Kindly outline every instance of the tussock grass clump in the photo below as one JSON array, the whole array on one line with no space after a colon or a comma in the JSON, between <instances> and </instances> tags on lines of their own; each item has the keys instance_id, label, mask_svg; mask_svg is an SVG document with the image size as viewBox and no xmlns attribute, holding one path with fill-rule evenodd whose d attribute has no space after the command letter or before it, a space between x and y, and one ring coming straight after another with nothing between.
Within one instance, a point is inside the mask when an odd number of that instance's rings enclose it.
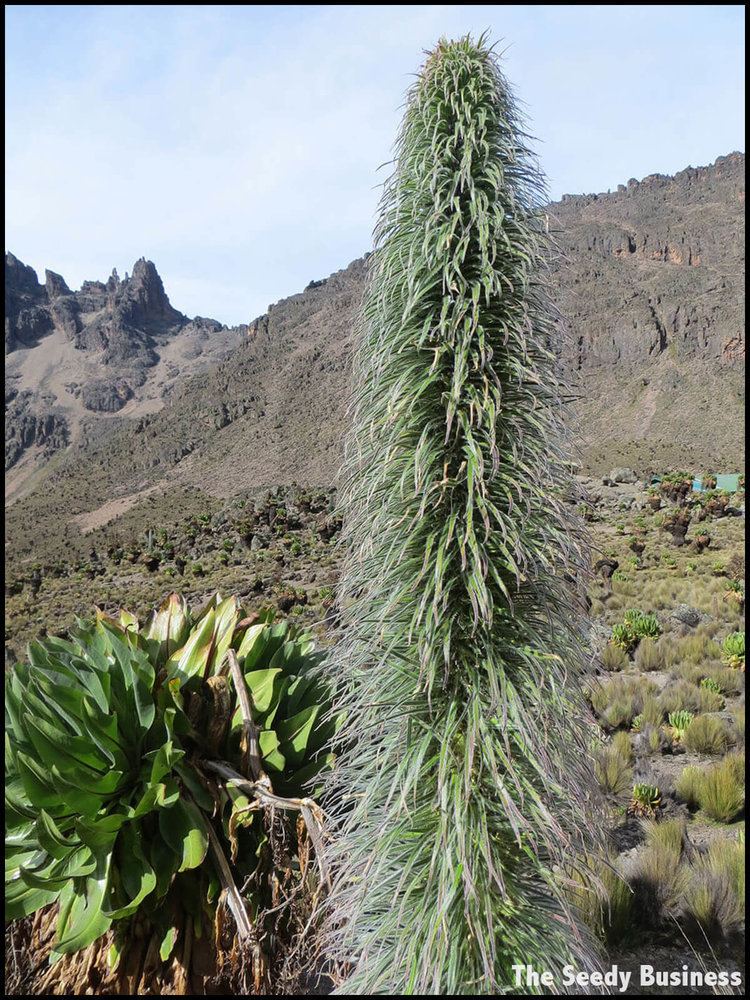
<instances>
[{"instance_id":1,"label":"tussock grass clump","mask_svg":"<svg viewBox=\"0 0 750 1000\"><path fill-rule=\"evenodd\" d=\"M704 771L699 784L698 795L700 808L709 816L718 822L728 823L735 819L744 806L745 796L744 773L744 761L740 754L735 753L729 755Z\"/></svg>"},{"instance_id":2,"label":"tussock grass clump","mask_svg":"<svg viewBox=\"0 0 750 1000\"><path fill-rule=\"evenodd\" d=\"M744 919L744 909L729 877L724 873L714 870L709 860L700 859L690 871L683 893L682 902L682 912L688 920L687 930L691 931L691 923L697 925L695 937L716 941L729 937L733 932L739 929Z\"/></svg>"},{"instance_id":3,"label":"tussock grass clump","mask_svg":"<svg viewBox=\"0 0 750 1000\"><path fill-rule=\"evenodd\" d=\"M564 502L573 485L559 425L561 384L555 353L559 332L542 280L548 247L543 218L544 194L507 84L489 47L468 37L433 49L409 95L391 177L385 184L354 364L355 386L341 497L346 552L339 593L342 639L331 655L330 674L338 679L338 703L346 714L337 767L328 788L329 809L341 816L341 826L329 844L329 869L336 874L329 912L328 954L349 967L342 994L430 995L504 992L508 968L518 957L554 972L567 963L590 965L591 945L554 872L585 853L595 784L586 755L585 709L574 681L585 669L576 634L579 600L568 580L588 573L577 516Z\"/></svg>"},{"instance_id":4,"label":"tussock grass clump","mask_svg":"<svg viewBox=\"0 0 750 1000\"><path fill-rule=\"evenodd\" d=\"M682 857L687 827L687 821L683 816L671 819L667 819L657 822L650 820L643 821L646 846L672 852L678 861Z\"/></svg>"},{"instance_id":5,"label":"tussock grass clump","mask_svg":"<svg viewBox=\"0 0 750 1000\"><path fill-rule=\"evenodd\" d=\"M693 635L686 636L679 641L679 654L682 661L695 664L702 664L710 660L718 659L721 655L721 647L703 632L696 631Z\"/></svg>"},{"instance_id":6,"label":"tussock grass clump","mask_svg":"<svg viewBox=\"0 0 750 1000\"><path fill-rule=\"evenodd\" d=\"M744 688L744 676L741 672L728 668L723 668L715 666L706 671L706 677L714 681L722 693L727 696L734 696L740 694Z\"/></svg>"},{"instance_id":7,"label":"tussock grass clump","mask_svg":"<svg viewBox=\"0 0 750 1000\"><path fill-rule=\"evenodd\" d=\"M683 742L686 749L691 752L712 755L724 753L730 744L730 736L728 728L722 719L709 715L701 715L694 718L684 733Z\"/></svg>"},{"instance_id":8,"label":"tussock grass clump","mask_svg":"<svg viewBox=\"0 0 750 1000\"><path fill-rule=\"evenodd\" d=\"M744 761L741 754L732 753L720 761L705 768L692 765L685 768L676 782L675 794L692 809L700 809L717 822L728 823L735 819L744 807L745 796L744 773Z\"/></svg>"},{"instance_id":9,"label":"tussock grass clump","mask_svg":"<svg viewBox=\"0 0 750 1000\"><path fill-rule=\"evenodd\" d=\"M601 663L603 668L609 672L614 672L623 670L628 668L630 661L626 652L620 647L609 641L604 647L601 654Z\"/></svg>"},{"instance_id":10,"label":"tussock grass clump","mask_svg":"<svg viewBox=\"0 0 750 1000\"><path fill-rule=\"evenodd\" d=\"M706 671L701 667L695 664L689 663L678 663L670 672L671 676L691 684L698 685L701 679L706 675Z\"/></svg>"},{"instance_id":11,"label":"tussock grass clump","mask_svg":"<svg viewBox=\"0 0 750 1000\"><path fill-rule=\"evenodd\" d=\"M614 734L611 741L611 745L612 749L628 762L632 762L634 758L634 752L631 738L627 732L623 731L619 731Z\"/></svg>"},{"instance_id":12,"label":"tussock grass clump","mask_svg":"<svg viewBox=\"0 0 750 1000\"><path fill-rule=\"evenodd\" d=\"M633 895L632 907L634 919L642 929L656 929L668 918L679 912L688 878L685 866L681 865L682 846L676 847L673 843L652 841L638 856L629 880Z\"/></svg>"},{"instance_id":13,"label":"tussock grass clump","mask_svg":"<svg viewBox=\"0 0 750 1000\"><path fill-rule=\"evenodd\" d=\"M689 711L695 714L702 712L718 712L724 707L725 701L723 694L715 689L717 685L712 680L708 685L701 683L697 685L684 680L679 680L668 683L659 696L659 703L664 713L668 714L679 711Z\"/></svg>"},{"instance_id":14,"label":"tussock grass clump","mask_svg":"<svg viewBox=\"0 0 750 1000\"><path fill-rule=\"evenodd\" d=\"M660 699L652 694L647 694L643 697L640 715L642 725L648 725L659 728L664 720L665 713L661 703Z\"/></svg>"},{"instance_id":15,"label":"tussock grass clump","mask_svg":"<svg viewBox=\"0 0 750 1000\"><path fill-rule=\"evenodd\" d=\"M643 727L639 737L641 748L648 754L654 754L662 752L669 747L670 743L669 737L665 730L661 727L647 724Z\"/></svg>"},{"instance_id":16,"label":"tussock grass clump","mask_svg":"<svg viewBox=\"0 0 750 1000\"><path fill-rule=\"evenodd\" d=\"M610 945L623 943L632 937L636 929L633 922L633 893L627 882L616 868L616 857L610 856L605 858L589 857L584 870L579 869L572 872L568 891L571 902L579 914L581 919L601 940Z\"/></svg>"},{"instance_id":17,"label":"tussock grass clump","mask_svg":"<svg viewBox=\"0 0 750 1000\"><path fill-rule=\"evenodd\" d=\"M734 731L737 742L744 742L745 736L745 709L744 705L735 707L731 710L734 726Z\"/></svg>"},{"instance_id":18,"label":"tussock grass clump","mask_svg":"<svg viewBox=\"0 0 750 1000\"><path fill-rule=\"evenodd\" d=\"M634 658L635 665L638 669L646 672L663 670L665 663L664 650L661 644L661 640L657 641L649 637L645 637L640 642L636 650Z\"/></svg>"},{"instance_id":19,"label":"tussock grass clump","mask_svg":"<svg viewBox=\"0 0 750 1000\"><path fill-rule=\"evenodd\" d=\"M652 682L639 677L617 675L599 682L592 683L589 688L588 695L592 707L604 726L611 729L629 725L637 715L641 714L645 697L657 690Z\"/></svg>"},{"instance_id":20,"label":"tussock grass clump","mask_svg":"<svg viewBox=\"0 0 750 1000\"><path fill-rule=\"evenodd\" d=\"M700 789L702 784L704 769L695 765L689 765L683 769L677 780L675 787L675 792L678 798L687 804L689 808L694 809L699 808L700 800Z\"/></svg>"},{"instance_id":21,"label":"tussock grass clump","mask_svg":"<svg viewBox=\"0 0 750 1000\"><path fill-rule=\"evenodd\" d=\"M680 648L679 641L673 635L665 634L660 638L660 644L663 661L666 668L673 667L681 662Z\"/></svg>"},{"instance_id":22,"label":"tussock grass clump","mask_svg":"<svg viewBox=\"0 0 750 1000\"><path fill-rule=\"evenodd\" d=\"M633 771L630 760L626 757L615 746L604 746L594 753L594 775L603 794L608 798L616 799L625 794L632 784Z\"/></svg>"},{"instance_id":23,"label":"tussock grass clump","mask_svg":"<svg viewBox=\"0 0 750 1000\"><path fill-rule=\"evenodd\" d=\"M710 681L706 685L705 680L697 688L697 701L698 711L703 712L717 712L722 710L725 705L725 699L721 691L715 689L718 685Z\"/></svg>"},{"instance_id":24,"label":"tussock grass clump","mask_svg":"<svg viewBox=\"0 0 750 1000\"><path fill-rule=\"evenodd\" d=\"M703 857L703 863L710 871L727 878L743 910L745 905L745 850L744 833L733 839L718 837L710 843L707 853Z\"/></svg>"},{"instance_id":25,"label":"tussock grass clump","mask_svg":"<svg viewBox=\"0 0 750 1000\"><path fill-rule=\"evenodd\" d=\"M700 710L700 702L701 698L698 687L682 680L671 682L660 693L658 700L663 713L667 715L674 712L685 711L696 713Z\"/></svg>"}]
</instances>

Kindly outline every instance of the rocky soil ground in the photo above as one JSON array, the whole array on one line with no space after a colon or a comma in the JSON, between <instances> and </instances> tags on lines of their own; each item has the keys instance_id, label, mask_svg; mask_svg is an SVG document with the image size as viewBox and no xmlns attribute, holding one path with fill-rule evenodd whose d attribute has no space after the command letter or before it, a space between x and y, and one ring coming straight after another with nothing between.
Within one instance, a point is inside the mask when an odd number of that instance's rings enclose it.
<instances>
[{"instance_id":1,"label":"rocky soil ground","mask_svg":"<svg viewBox=\"0 0 750 1000\"><path fill-rule=\"evenodd\" d=\"M607 817L612 863L634 890L625 902L616 892L610 896L611 917L597 916L611 960L630 968L657 957L656 967L698 967L697 952L708 969L737 967L744 921L739 889L728 875L706 866L724 850L744 843L744 778L737 777L733 764L744 751L744 662L727 655L725 639L744 630L744 494L692 493L668 483L650 490L625 469L602 479L578 479L579 496L571 498L591 527L593 573L590 585L590 699L594 713L591 750ZM270 607L309 626L325 644L334 631L340 521L335 512L335 492L292 486L220 502L196 491L174 498L169 517L158 494L89 533L81 550L46 561L12 567L6 585L6 639L12 659L34 635L61 630L96 605L112 612L124 605L142 617L170 590L180 590L196 605L214 591L239 594L248 610ZM648 636L626 650L612 642L633 608L652 617ZM694 792L695 775L714 777L723 768L715 798ZM683 991L634 987L627 992L661 995ZM651 795L638 797L638 786L651 786ZM701 995L715 990L687 989Z\"/></svg>"}]
</instances>

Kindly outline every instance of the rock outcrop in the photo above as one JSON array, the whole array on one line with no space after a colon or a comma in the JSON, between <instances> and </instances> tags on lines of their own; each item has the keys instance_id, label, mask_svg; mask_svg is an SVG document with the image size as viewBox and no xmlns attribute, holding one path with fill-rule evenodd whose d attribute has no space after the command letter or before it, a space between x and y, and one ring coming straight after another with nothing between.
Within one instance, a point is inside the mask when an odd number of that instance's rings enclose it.
<instances>
[{"instance_id":1,"label":"rock outcrop","mask_svg":"<svg viewBox=\"0 0 750 1000\"><path fill-rule=\"evenodd\" d=\"M27 449L35 448L38 464L76 437L82 412L109 416L122 410L131 400L144 401L149 411L159 407L181 375L195 372L225 357L245 337L246 327L230 329L215 321L197 318L193 321L172 307L154 263L143 258L136 262L131 275L121 280L115 270L107 281L85 281L78 292L71 291L62 275L48 269L42 286L34 270L6 252L5 271L6 293L5 345L6 353L6 396L15 401L6 407L6 469L17 463ZM66 379L57 378L56 368L64 368Z\"/></svg>"}]
</instances>

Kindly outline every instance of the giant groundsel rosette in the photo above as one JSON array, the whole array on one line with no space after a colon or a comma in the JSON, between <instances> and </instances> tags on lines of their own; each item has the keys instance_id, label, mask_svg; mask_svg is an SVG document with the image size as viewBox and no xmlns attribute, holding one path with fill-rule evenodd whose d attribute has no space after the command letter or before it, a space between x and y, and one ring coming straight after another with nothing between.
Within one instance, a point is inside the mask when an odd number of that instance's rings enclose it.
<instances>
[{"instance_id":1,"label":"giant groundsel rosette","mask_svg":"<svg viewBox=\"0 0 750 1000\"><path fill-rule=\"evenodd\" d=\"M214 937L218 901L230 907L239 939L252 937L252 973L257 987L266 984L280 938L278 887L291 880L303 894L305 877L296 861L282 862L274 838L282 837L289 857L301 833L292 816L296 812L314 824L316 779L331 762L326 746L338 722L323 717L329 706L327 689L315 670L319 658L309 638L287 623L244 618L237 600L214 598L195 616L178 595L170 595L144 630L125 612L118 621L101 614L92 622L79 622L67 638L47 638L30 644L27 661L16 665L6 676L6 919L15 920L57 903L52 958L78 953L107 939L112 964L128 964L131 988L165 972L165 963L175 956L181 984L187 990L193 939ZM240 703L239 683L251 708L249 723ZM137 937L142 943L134 966L131 960ZM277 807L274 822L268 822L268 803ZM277 913L270 925L263 914L275 906Z\"/></svg>"}]
</instances>

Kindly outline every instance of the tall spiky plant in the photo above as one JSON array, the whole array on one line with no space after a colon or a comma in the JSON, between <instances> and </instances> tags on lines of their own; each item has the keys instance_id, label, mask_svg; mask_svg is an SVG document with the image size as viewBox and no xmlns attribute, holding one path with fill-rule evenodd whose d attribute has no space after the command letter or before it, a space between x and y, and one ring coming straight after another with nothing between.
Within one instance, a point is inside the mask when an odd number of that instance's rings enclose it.
<instances>
[{"instance_id":1,"label":"tall spiky plant","mask_svg":"<svg viewBox=\"0 0 750 1000\"><path fill-rule=\"evenodd\" d=\"M339 765L329 788L329 803L345 817L330 854L338 873L330 911L330 950L350 970L341 994L460 994L525 992L514 986L513 963L554 971L567 962L591 963L589 943L568 908L556 869L573 861L579 834L588 824L586 804L590 782L576 678L579 667L574 596L567 581L582 565L578 530L563 500L570 478L560 427L561 383L555 359L556 319L547 303L542 276L549 243L541 213L543 186L497 57L485 42L468 38L436 45L410 92L391 177L385 185L356 360L351 437L342 492L347 552L341 590L342 638L331 665L346 714Z\"/></svg>"}]
</instances>

